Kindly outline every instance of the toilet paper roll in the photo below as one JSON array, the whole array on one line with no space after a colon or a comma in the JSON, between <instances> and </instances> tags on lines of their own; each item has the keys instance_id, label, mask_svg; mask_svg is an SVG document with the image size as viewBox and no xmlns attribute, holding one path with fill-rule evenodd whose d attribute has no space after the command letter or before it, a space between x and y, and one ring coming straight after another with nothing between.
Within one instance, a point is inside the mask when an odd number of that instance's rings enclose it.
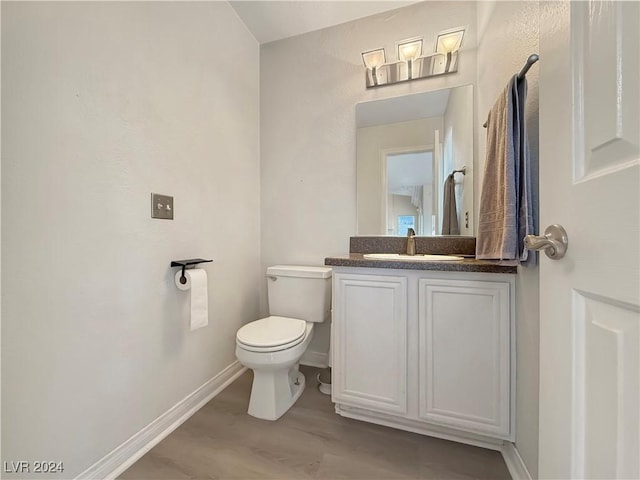
<instances>
[{"instance_id":1,"label":"toilet paper roll","mask_svg":"<svg viewBox=\"0 0 640 480\"><path fill-rule=\"evenodd\" d=\"M182 270L178 269L175 276L175 283L178 288L179 289L184 291L185 290L190 290L191 288L191 279L190 272L193 270L185 270L185 273L186 283L182 284L180 280L182 276Z\"/></svg>"},{"instance_id":2,"label":"toilet paper roll","mask_svg":"<svg viewBox=\"0 0 640 480\"><path fill-rule=\"evenodd\" d=\"M180 279L182 275L182 270L178 270L175 276L175 282L177 287L181 290L191 290L190 299L190 326L192 331L205 326L208 324L208 298L207 275L205 270L200 269L185 270L186 283L180 283Z\"/></svg>"}]
</instances>

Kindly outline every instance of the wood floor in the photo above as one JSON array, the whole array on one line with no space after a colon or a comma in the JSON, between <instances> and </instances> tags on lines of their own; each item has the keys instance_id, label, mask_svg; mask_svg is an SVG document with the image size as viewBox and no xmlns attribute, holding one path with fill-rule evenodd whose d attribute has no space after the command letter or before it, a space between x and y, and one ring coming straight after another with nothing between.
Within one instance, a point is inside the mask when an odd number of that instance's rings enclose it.
<instances>
[{"instance_id":1,"label":"wood floor","mask_svg":"<svg viewBox=\"0 0 640 480\"><path fill-rule=\"evenodd\" d=\"M315 378L318 370L302 366L307 380L305 392L295 405L275 423L256 419L246 414L253 374L248 371L123 473L120 478L125 480L144 479L301 479L507 479L511 479L500 453L345 418L335 414L330 398L317 390Z\"/></svg>"}]
</instances>

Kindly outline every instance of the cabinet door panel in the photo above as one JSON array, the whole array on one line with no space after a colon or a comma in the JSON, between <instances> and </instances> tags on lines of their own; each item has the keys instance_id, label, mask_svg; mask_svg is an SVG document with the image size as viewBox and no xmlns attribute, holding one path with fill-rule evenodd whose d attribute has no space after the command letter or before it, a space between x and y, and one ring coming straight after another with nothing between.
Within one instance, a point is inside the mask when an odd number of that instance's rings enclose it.
<instances>
[{"instance_id":1,"label":"cabinet door panel","mask_svg":"<svg viewBox=\"0 0 640 480\"><path fill-rule=\"evenodd\" d=\"M456 281L421 279L419 283L419 364L420 384L419 414L422 419L435 423L493 435L508 437L510 432L510 381L510 344L509 287L507 283L477 281Z\"/></svg>"},{"instance_id":2,"label":"cabinet door panel","mask_svg":"<svg viewBox=\"0 0 640 480\"><path fill-rule=\"evenodd\" d=\"M407 279L403 277L364 275L335 274L334 280L333 345L333 401L376 410L404 414L407 410L406 389L407 365Z\"/></svg>"}]
</instances>

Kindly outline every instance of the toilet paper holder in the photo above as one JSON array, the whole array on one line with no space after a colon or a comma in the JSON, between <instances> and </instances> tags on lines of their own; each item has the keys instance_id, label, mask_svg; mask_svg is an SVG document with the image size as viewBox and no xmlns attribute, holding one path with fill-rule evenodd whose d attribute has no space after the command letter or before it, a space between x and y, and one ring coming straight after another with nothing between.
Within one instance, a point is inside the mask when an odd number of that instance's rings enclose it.
<instances>
[{"instance_id":1,"label":"toilet paper holder","mask_svg":"<svg viewBox=\"0 0 640 480\"><path fill-rule=\"evenodd\" d=\"M209 260L198 258L190 259L174 261L171 261L171 267L181 267L182 271L180 279L180 283L184 285L187 281L185 274L186 267L195 265L201 263L206 263L211 262L214 260Z\"/></svg>"}]
</instances>

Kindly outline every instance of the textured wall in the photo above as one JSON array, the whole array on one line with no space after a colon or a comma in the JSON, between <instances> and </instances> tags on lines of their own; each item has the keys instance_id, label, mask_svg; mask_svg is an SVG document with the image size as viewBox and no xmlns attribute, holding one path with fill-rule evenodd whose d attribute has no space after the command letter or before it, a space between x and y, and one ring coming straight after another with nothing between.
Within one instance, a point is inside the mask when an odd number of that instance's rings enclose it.
<instances>
[{"instance_id":1,"label":"textured wall","mask_svg":"<svg viewBox=\"0 0 640 480\"><path fill-rule=\"evenodd\" d=\"M538 53L539 39L539 13L537 1L515 2L478 2L478 93L477 97L478 155L483 164L486 134L482 126L493 103L512 75L519 72L530 54ZM537 267L519 267L516 283L517 361L517 429L516 446L532 476L537 477L538 452L539 322L539 272ZM538 171L537 165L538 153L538 65L534 65L527 75L529 89L526 108L526 114L531 151L534 194L537 199ZM482 177L483 168L479 168L477 177Z\"/></svg>"},{"instance_id":2,"label":"textured wall","mask_svg":"<svg viewBox=\"0 0 640 480\"><path fill-rule=\"evenodd\" d=\"M236 328L257 317L260 282L259 181L259 46L226 2L2 2L2 460L64 460L63 478L73 478L233 362ZM208 265L210 326L192 333L188 326L188 294L175 289L170 260L200 256L216 259ZM175 196L175 221L150 220L151 191Z\"/></svg>"}]
</instances>

